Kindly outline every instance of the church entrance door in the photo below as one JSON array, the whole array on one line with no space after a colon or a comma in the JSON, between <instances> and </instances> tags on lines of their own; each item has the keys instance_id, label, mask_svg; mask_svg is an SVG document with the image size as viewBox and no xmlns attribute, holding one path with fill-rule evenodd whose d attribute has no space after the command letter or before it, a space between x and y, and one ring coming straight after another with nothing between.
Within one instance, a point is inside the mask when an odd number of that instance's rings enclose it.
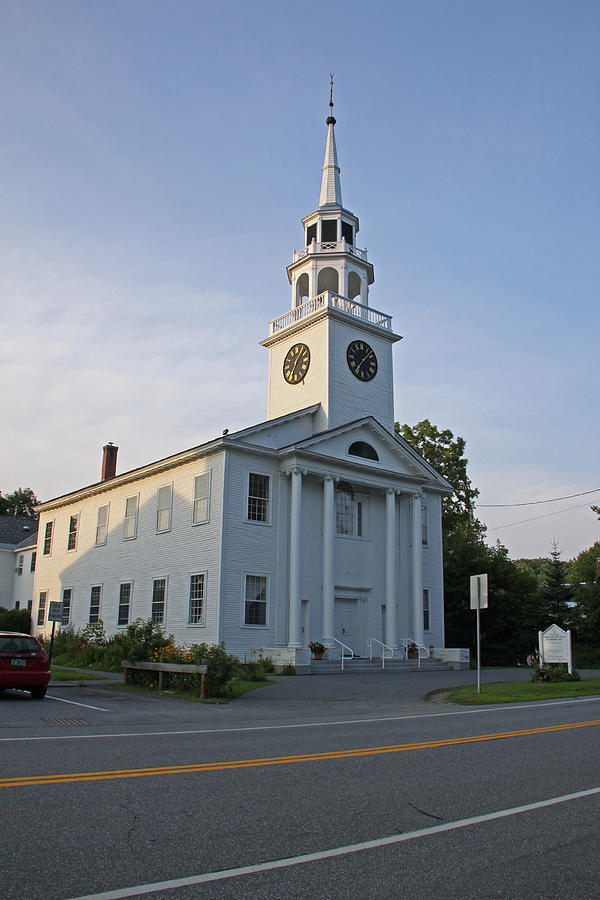
<instances>
[{"instance_id":1,"label":"church entrance door","mask_svg":"<svg viewBox=\"0 0 600 900\"><path fill-rule=\"evenodd\" d=\"M363 604L357 599L335 598L335 637L352 649L355 655L364 656L364 641Z\"/></svg>"}]
</instances>

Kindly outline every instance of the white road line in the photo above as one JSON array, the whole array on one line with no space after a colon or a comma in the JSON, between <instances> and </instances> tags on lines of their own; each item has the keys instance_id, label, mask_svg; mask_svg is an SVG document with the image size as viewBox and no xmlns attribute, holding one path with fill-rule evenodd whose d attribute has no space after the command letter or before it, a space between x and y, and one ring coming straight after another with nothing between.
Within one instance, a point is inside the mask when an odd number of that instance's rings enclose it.
<instances>
[{"instance_id":1,"label":"white road line","mask_svg":"<svg viewBox=\"0 0 600 900\"><path fill-rule=\"evenodd\" d=\"M252 875L274 870L323 860L387 846L395 845L419 838L431 836L545 808L555 805L600 794L600 786L591 789L551 798L546 800L459 820L409 832L282 859L274 860L242 867L212 872L159 882L139 885L71 898L69 900L114 900L147 894L238 877Z\"/></svg>"},{"instance_id":2,"label":"white road line","mask_svg":"<svg viewBox=\"0 0 600 900\"><path fill-rule=\"evenodd\" d=\"M51 695L47 695L48 699L56 700L62 702L87 708L100 711L110 711L110 710L82 703L64 699L65 698L59 698Z\"/></svg>"},{"instance_id":3,"label":"white road line","mask_svg":"<svg viewBox=\"0 0 600 900\"><path fill-rule=\"evenodd\" d=\"M175 730L152 732L139 732L61 735L0 738L0 742L16 742L123 738L157 736L175 736L234 733L324 727L333 727L343 725L355 725L457 716L503 711L519 710L599 701L599 696L566 700L548 701L541 703L530 703L517 706L495 707L480 709L461 710L450 712L378 717L360 719L297 723L274 725L245 726L226 728ZM103 711L111 711L95 707L89 707Z\"/></svg>"}]
</instances>

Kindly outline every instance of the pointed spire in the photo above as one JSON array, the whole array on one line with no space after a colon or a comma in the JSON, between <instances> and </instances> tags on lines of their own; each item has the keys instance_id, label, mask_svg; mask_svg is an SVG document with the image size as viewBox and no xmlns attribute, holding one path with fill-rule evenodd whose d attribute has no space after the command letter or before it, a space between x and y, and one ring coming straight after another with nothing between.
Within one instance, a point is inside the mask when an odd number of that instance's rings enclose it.
<instances>
[{"instance_id":1,"label":"pointed spire","mask_svg":"<svg viewBox=\"0 0 600 900\"><path fill-rule=\"evenodd\" d=\"M342 201L340 177L340 169L338 163L334 129L336 121L333 115L333 74L330 75L330 84L329 115L326 120L328 129L326 143L319 202L319 207L332 204L342 206Z\"/></svg>"}]
</instances>

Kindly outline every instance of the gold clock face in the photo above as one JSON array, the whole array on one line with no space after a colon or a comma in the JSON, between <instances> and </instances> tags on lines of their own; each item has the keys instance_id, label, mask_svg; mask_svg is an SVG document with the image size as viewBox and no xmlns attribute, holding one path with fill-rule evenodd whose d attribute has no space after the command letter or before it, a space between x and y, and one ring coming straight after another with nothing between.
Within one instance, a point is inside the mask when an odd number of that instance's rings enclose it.
<instances>
[{"instance_id":1,"label":"gold clock face","mask_svg":"<svg viewBox=\"0 0 600 900\"><path fill-rule=\"evenodd\" d=\"M347 351L347 359L348 365L352 373L360 380L366 382L374 378L377 372L378 365L375 353L371 347L365 342L360 340L356 340L349 344Z\"/></svg>"},{"instance_id":2,"label":"gold clock face","mask_svg":"<svg viewBox=\"0 0 600 900\"><path fill-rule=\"evenodd\" d=\"M290 348L285 357L283 365L283 374L284 378L288 383L293 385L303 381L308 371L310 364L310 351L308 346L303 343L297 343Z\"/></svg>"}]
</instances>

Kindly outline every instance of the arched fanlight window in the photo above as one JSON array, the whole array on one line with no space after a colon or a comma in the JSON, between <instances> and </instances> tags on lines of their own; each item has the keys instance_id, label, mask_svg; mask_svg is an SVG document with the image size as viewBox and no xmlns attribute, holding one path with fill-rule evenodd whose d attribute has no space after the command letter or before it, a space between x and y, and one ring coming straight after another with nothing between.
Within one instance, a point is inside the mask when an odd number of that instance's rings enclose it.
<instances>
[{"instance_id":1,"label":"arched fanlight window","mask_svg":"<svg viewBox=\"0 0 600 900\"><path fill-rule=\"evenodd\" d=\"M378 455L375 449L369 444L363 441L356 441L350 446L348 451L349 455L353 455L359 457L376 461L380 461Z\"/></svg>"}]
</instances>

